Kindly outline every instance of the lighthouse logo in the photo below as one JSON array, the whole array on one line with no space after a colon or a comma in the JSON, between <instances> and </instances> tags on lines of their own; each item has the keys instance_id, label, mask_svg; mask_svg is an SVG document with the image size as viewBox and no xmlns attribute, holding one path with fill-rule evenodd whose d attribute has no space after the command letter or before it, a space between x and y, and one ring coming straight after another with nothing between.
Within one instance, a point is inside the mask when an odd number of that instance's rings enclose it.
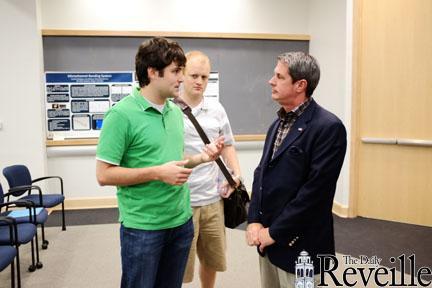
<instances>
[{"instance_id":1,"label":"lighthouse logo","mask_svg":"<svg viewBox=\"0 0 432 288\"><path fill-rule=\"evenodd\" d=\"M311 261L311 259L309 255L306 251L302 251L298 257L298 259L295 263L295 288L314 288L314 272L313 261Z\"/></svg>"}]
</instances>

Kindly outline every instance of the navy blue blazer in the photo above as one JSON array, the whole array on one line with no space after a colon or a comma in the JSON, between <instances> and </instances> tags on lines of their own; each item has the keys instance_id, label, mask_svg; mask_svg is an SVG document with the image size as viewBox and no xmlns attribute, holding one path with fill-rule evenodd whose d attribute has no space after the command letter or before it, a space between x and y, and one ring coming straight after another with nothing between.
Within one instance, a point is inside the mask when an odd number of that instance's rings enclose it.
<instances>
[{"instance_id":1,"label":"navy blue blazer","mask_svg":"<svg viewBox=\"0 0 432 288\"><path fill-rule=\"evenodd\" d=\"M333 114L321 107L312 99L310 104L295 122L273 158L271 159L275 138L277 134L279 119L275 120L270 127L266 137L262 158L254 173L254 177L251 200L248 217L248 223L260 223L265 227L269 227L269 234L277 242L266 248L265 252L273 264L287 272L294 273L296 260L302 250L307 251L311 256L316 274L320 272L317 254L335 254L332 209L337 180L343 163L347 144L345 127L341 121Z\"/></svg>"}]
</instances>

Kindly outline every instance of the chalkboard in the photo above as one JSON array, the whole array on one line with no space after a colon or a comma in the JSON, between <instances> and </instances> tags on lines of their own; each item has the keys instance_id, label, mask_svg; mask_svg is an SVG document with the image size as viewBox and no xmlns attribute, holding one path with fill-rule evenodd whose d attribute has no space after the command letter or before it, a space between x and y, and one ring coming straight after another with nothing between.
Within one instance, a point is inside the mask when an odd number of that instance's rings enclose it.
<instances>
[{"instance_id":1,"label":"chalkboard","mask_svg":"<svg viewBox=\"0 0 432 288\"><path fill-rule=\"evenodd\" d=\"M288 51L302 51L307 52L309 48L309 41L305 40L221 39L186 38L170 38L179 42L185 51L196 50L201 50L210 57L212 64L212 71L219 72L219 81L220 100L227 112L234 134L265 134L269 125L275 117L278 106L272 101L270 88L268 81L272 75L278 54ZM131 37L73 37L43 36L44 67L46 71L72 71L76 72L97 71L134 71L134 60L139 44L149 38Z\"/></svg>"}]
</instances>

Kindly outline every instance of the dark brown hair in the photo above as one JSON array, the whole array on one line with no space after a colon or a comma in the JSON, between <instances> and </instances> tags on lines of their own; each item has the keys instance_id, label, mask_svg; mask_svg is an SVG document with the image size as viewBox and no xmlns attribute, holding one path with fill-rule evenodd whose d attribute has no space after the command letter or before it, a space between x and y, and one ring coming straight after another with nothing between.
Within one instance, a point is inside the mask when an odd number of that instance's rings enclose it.
<instances>
[{"instance_id":1,"label":"dark brown hair","mask_svg":"<svg viewBox=\"0 0 432 288\"><path fill-rule=\"evenodd\" d=\"M159 76L163 77L163 69L168 66L174 61L179 67L184 67L186 62L186 58L183 50L177 42L167 39L159 37L155 37L144 42L139 47L135 59L135 64L136 76L140 87L144 87L150 83L147 71L148 68L153 68L159 71Z\"/></svg>"}]
</instances>

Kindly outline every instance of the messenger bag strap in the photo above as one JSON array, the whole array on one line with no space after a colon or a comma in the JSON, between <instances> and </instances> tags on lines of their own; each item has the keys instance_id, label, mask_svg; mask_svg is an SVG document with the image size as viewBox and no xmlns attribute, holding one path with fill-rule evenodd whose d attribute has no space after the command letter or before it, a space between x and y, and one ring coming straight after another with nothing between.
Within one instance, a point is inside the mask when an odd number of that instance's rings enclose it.
<instances>
[{"instance_id":1,"label":"messenger bag strap","mask_svg":"<svg viewBox=\"0 0 432 288\"><path fill-rule=\"evenodd\" d=\"M180 107L184 114L188 116L189 120L191 121L198 133L202 140L205 144L210 144L210 141L206 134L199 123L195 117L192 113L192 109L184 102L184 100L179 97L175 97L173 101L176 105ZM215 161L221 170L228 182L231 187L236 187L236 183L232 177L230 172L228 170L223 162L219 156Z\"/></svg>"}]
</instances>

